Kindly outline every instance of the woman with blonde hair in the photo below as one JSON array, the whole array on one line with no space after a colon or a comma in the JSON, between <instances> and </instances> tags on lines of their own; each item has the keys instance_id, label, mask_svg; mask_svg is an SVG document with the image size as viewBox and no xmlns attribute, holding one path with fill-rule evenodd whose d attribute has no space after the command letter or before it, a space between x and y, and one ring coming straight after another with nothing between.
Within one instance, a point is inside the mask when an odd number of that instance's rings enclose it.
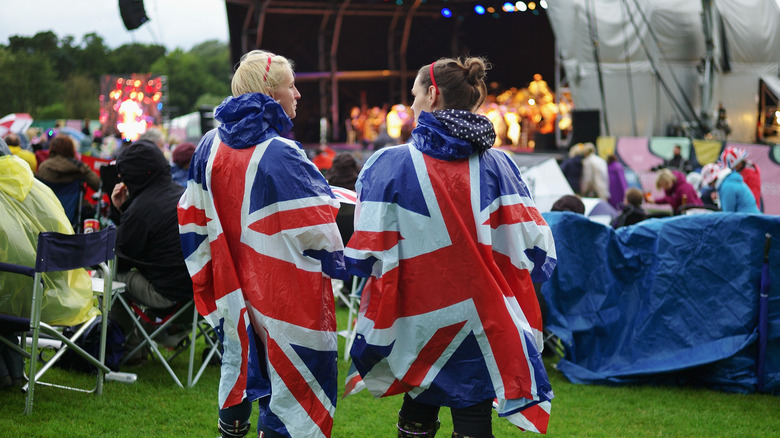
<instances>
[{"instance_id":1,"label":"woman with blonde hair","mask_svg":"<svg viewBox=\"0 0 780 438\"><path fill-rule=\"evenodd\" d=\"M485 99L487 62L480 57L457 58L444 58L420 68L414 83L412 107L417 124L409 143L376 151L364 166L358 178L355 232L346 250L348 266L354 274L370 278L364 288L351 356L366 388L376 397L405 394L396 426L398 437L433 437L439 426L438 415L441 405L451 408L455 437L491 437L494 398L499 415L526 429L545 430L552 392L541 358L542 340L541 312L532 283L548 280L556 263L552 233L535 205L514 161L505 153L492 147L497 136L489 119L474 112ZM348 393L359 388L348 384ZM356 374L348 380L356 383Z\"/></svg>"},{"instance_id":2,"label":"woman with blonde hair","mask_svg":"<svg viewBox=\"0 0 780 438\"><path fill-rule=\"evenodd\" d=\"M651 198L650 202L658 204L670 204L673 214L678 214L682 205L704 205L699 197L696 190L686 179L684 174L676 170L662 169L657 173L656 180L656 188L665 192L665 196L655 199Z\"/></svg>"},{"instance_id":3,"label":"woman with blonde hair","mask_svg":"<svg viewBox=\"0 0 780 438\"><path fill-rule=\"evenodd\" d=\"M223 348L219 394L219 430L223 437L242 437L249 433L252 401L259 401L258 433L266 438L330 436L336 403L337 349L335 306L330 277L346 278L343 262L343 246L335 220L339 204L325 179L297 142L282 137L291 130L300 94L295 85L292 63L287 58L257 49L243 56L232 80L233 96L225 99L214 111L220 126L204 135L192 157L186 190L179 203L179 226L186 262L192 278L197 309L219 333Z\"/></svg>"}]
</instances>

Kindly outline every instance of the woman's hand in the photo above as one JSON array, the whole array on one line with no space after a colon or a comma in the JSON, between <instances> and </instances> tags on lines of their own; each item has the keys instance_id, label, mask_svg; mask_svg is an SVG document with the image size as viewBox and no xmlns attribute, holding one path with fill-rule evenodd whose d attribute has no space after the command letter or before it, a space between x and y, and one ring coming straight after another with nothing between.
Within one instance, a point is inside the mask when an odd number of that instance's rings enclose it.
<instances>
[{"instance_id":1,"label":"woman's hand","mask_svg":"<svg viewBox=\"0 0 780 438\"><path fill-rule=\"evenodd\" d=\"M128 195L128 191L127 187L124 183L120 182L120 183L116 184L112 192L111 196L112 204L118 209L120 209L122 205L126 202Z\"/></svg>"}]
</instances>

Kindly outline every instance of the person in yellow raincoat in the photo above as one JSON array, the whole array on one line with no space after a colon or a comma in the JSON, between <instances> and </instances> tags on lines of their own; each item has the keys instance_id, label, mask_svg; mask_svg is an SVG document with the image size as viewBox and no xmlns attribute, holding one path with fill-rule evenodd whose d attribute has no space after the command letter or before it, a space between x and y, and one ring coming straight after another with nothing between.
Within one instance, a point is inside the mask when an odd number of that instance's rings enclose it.
<instances>
[{"instance_id":1,"label":"person in yellow raincoat","mask_svg":"<svg viewBox=\"0 0 780 438\"><path fill-rule=\"evenodd\" d=\"M16 156L0 154L0 221L0 261L33 267L35 263L38 234L45 231L53 231L73 235L73 230L59 201L52 191L35 177L26 162ZM44 287L41 318L43 322L54 325L76 325L84 322L99 311L93 306L90 275L83 269L48 273L43 275ZM25 317L30 317L33 285L33 278L7 272L0 272L0 313Z\"/></svg>"}]
</instances>

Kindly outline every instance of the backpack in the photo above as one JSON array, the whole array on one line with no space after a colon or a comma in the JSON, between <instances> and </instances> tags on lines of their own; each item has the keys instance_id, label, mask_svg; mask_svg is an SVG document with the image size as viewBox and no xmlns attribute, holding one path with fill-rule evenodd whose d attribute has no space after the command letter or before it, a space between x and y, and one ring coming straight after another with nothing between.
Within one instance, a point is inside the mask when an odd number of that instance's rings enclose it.
<instances>
[{"instance_id":1,"label":"backpack","mask_svg":"<svg viewBox=\"0 0 780 438\"><path fill-rule=\"evenodd\" d=\"M106 342L105 365L113 371L118 371L120 362L125 352L125 336L119 324L115 321L109 319ZM90 324L86 330L76 342L78 346L94 357L99 359L100 333L101 329L102 315L98 315ZM77 353L71 349L67 349L60 359L54 364L59 367L89 373L97 373L97 368ZM69 338L80 329L81 325L64 328L63 335Z\"/></svg>"}]
</instances>

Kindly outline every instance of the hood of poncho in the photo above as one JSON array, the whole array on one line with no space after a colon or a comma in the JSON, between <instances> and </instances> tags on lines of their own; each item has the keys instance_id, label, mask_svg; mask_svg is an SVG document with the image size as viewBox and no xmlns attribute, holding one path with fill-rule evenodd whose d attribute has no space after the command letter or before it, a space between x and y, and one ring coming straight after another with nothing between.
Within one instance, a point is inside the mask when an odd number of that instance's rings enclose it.
<instances>
[{"instance_id":1,"label":"hood of poncho","mask_svg":"<svg viewBox=\"0 0 780 438\"><path fill-rule=\"evenodd\" d=\"M13 155L0 156L0 190L20 202L24 201L31 189L33 184L34 176L29 166L26 162Z\"/></svg>"},{"instance_id":2,"label":"hood of poncho","mask_svg":"<svg viewBox=\"0 0 780 438\"><path fill-rule=\"evenodd\" d=\"M171 181L170 170L170 165L157 145L147 140L141 140L122 148L116 159L117 170L120 175L122 180L126 185L131 195L135 195L151 184L163 183Z\"/></svg>"},{"instance_id":3,"label":"hood of poncho","mask_svg":"<svg viewBox=\"0 0 780 438\"><path fill-rule=\"evenodd\" d=\"M467 111L461 110L447 109L449 110L438 110L431 113L421 112L417 122L417 126L412 133L412 142L418 150L437 159L448 160L464 159L476 152L480 153L492 147L496 138L494 127L487 117Z\"/></svg>"},{"instance_id":4,"label":"hood of poncho","mask_svg":"<svg viewBox=\"0 0 780 438\"><path fill-rule=\"evenodd\" d=\"M286 134L292 129L293 125L292 121L283 110L282 106L270 97L261 93L242 94L237 97L228 97L216 108L214 116L221 124L218 129L220 139L230 147L240 149L254 146L272 137Z\"/></svg>"}]
</instances>

